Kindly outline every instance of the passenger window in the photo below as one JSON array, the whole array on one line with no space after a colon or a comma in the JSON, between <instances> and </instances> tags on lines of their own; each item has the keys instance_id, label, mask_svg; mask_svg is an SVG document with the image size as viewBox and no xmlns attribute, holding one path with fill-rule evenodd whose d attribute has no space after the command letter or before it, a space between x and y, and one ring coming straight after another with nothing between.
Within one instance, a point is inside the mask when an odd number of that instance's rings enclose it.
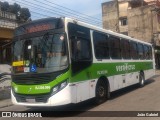
<instances>
[{"instance_id":1,"label":"passenger window","mask_svg":"<svg viewBox=\"0 0 160 120\"><path fill-rule=\"evenodd\" d=\"M144 45L144 57L145 59L149 59L149 46Z\"/></svg>"},{"instance_id":2,"label":"passenger window","mask_svg":"<svg viewBox=\"0 0 160 120\"><path fill-rule=\"evenodd\" d=\"M121 41L121 45L122 55L123 59L130 59L130 45L128 40L126 40L122 39Z\"/></svg>"},{"instance_id":3,"label":"passenger window","mask_svg":"<svg viewBox=\"0 0 160 120\"><path fill-rule=\"evenodd\" d=\"M91 60L91 48L90 41L86 39L78 37L77 39L75 36L74 40L72 36L72 38L72 58L75 60Z\"/></svg>"},{"instance_id":4,"label":"passenger window","mask_svg":"<svg viewBox=\"0 0 160 120\"><path fill-rule=\"evenodd\" d=\"M130 46L131 54L132 59L138 59L138 54L137 43L135 42L130 42Z\"/></svg>"},{"instance_id":5,"label":"passenger window","mask_svg":"<svg viewBox=\"0 0 160 120\"><path fill-rule=\"evenodd\" d=\"M95 51L95 57L98 59L105 59L109 58L109 43L108 36L105 35L101 33L95 32L93 34L94 45Z\"/></svg>"},{"instance_id":6,"label":"passenger window","mask_svg":"<svg viewBox=\"0 0 160 120\"><path fill-rule=\"evenodd\" d=\"M110 43L110 50L111 58L114 59L121 59L121 52L120 43L120 39L113 36L111 36L109 37Z\"/></svg>"},{"instance_id":7,"label":"passenger window","mask_svg":"<svg viewBox=\"0 0 160 120\"><path fill-rule=\"evenodd\" d=\"M149 46L149 59L153 59L152 52L152 48L153 47Z\"/></svg>"},{"instance_id":8,"label":"passenger window","mask_svg":"<svg viewBox=\"0 0 160 120\"><path fill-rule=\"evenodd\" d=\"M145 57L144 58L144 53L143 44L138 43L138 55L139 59L144 59Z\"/></svg>"}]
</instances>

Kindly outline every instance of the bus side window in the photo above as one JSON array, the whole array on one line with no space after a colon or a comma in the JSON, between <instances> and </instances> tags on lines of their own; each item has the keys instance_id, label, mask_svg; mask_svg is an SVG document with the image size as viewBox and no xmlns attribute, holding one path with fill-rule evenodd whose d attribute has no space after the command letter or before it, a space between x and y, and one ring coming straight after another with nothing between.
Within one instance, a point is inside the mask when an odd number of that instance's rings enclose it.
<instances>
[{"instance_id":1,"label":"bus side window","mask_svg":"<svg viewBox=\"0 0 160 120\"><path fill-rule=\"evenodd\" d=\"M138 54L137 43L135 42L130 42L130 47L132 59L138 59Z\"/></svg>"},{"instance_id":2,"label":"bus side window","mask_svg":"<svg viewBox=\"0 0 160 120\"><path fill-rule=\"evenodd\" d=\"M72 40L72 59L75 60L91 60L91 48L89 40L82 38L77 37L79 38L76 37L74 39L72 36L71 40L72 38L71 42Z\"/></svg>"},{"instance_id":3,"label":"bus side window","mask_svg":"<svg viewBox=\"0 0 160 120\"><path fill-rule=\"evenodd\" d=\"M110 50L111 58L114 59L121 59L122 55L121 54L120 39L117 37L109 35L111 36L109 37L110 43Z\"/></svg>"},{"instance_id":4,"label":"bus side window","mask_svg":"<svg viewBox=\"0 0 160 120\"><path fill-rule=\"evenodd\" d=\"M93 40L94 44L95 56L97 59L109 59L109 41L108 36L102 33L94 32L93 33Z\"/></svg>"},{"instance_id":5,"label":"bus side window","mask_svg":"<svg viewBox=\"0 0 160 120\"><path fill-rule=\"evenodd\" d=\"M149 59L149 47L145 45L144 46L144 55L145 59Z\"/></svg>"},{"instance_id":6,"label":"bus side window","mask_svg":"<svg viewBox=\"0 0 160 120\"><path fill-rule=\"evenodd\" d=\"M149 59L153 59L152 52L152 48L153 47L149 46Z\"/></svg>"},{"instance_id":7,"label":"bus side window","mask_svg":"<svg viewBox=\"0 0 160 120\"><path fill-rule=\"evenodd\" d=\"M121 50L123 59L130 59L131 55L130 57L130 47L129 40L121 39Z\"/></svg>"},{"instance_id":8,"label":"bus side window","mask_svg":"<svg viewBox=\"0 0 160 120\"><path fill-rule=\"evenodd\" d=\"M145 58L144 55L144 49L143 44L139 43L138 44L138 56L140 60L141 58L141 60Z\"/></svg>"}]
</instances>

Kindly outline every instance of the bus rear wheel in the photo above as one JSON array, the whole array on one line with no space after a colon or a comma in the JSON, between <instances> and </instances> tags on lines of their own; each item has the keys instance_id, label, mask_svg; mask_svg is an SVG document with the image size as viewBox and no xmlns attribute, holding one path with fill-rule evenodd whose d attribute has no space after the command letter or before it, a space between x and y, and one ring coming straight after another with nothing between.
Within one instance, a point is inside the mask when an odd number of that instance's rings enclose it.
<instances>
[{"instance_id":1,"label":"bus rear wheel","mask_svg":"<svg viewBox=\"0 0 160 120\"><path fill-rule=\"evenodd\" d=\"M100 104L104 102L108 99L110 95L109 91L109 87L108 86L104 80L99 80L96 87L96 93L95 102L96 104Z\"/></svg>"},{"instance_id":2,"label":"bus rear wheel","mask_svg":"<svg viewBox=\"0 0 160 120\"><path fill-rule=\"evenodd\" d=\"M145 85L145 80L144 73L141 72L139 76L139 86L142 87Z\"/></svg>"}]
</instances>

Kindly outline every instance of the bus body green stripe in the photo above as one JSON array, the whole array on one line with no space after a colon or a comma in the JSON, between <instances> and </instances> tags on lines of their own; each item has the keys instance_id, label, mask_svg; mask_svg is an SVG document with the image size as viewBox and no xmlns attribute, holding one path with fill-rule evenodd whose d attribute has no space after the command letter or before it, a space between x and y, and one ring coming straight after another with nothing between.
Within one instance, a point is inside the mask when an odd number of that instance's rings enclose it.
<instances>
[{"instance_id":1,"label":"bus body green stripe","mask_svg":"<svg viewBox=\"0 0 160 120\"><path fill-rule=\"evenodd\" d=\"M89 67L81 71L80 71L76 74L71 76L71 67L66 73L59 75L56 79L51 82L47 84L35 85L16 85L16 84L12 82L12 86L16 93L23 94L40 94L47 93L51 92L52 88L60 83L65 80L68 79L68 82L72 83L77 82L81 82L87 80L93 79L97 79L102 76L104 76L108 77L116 75L125 74L142 70L146 70L153 69L153 63L151 62L119 62L115 63L94 63Z\"/></svg>"},{"instance_id":2,"label":"bus body green stripe","mask_svg":"<svg viewBox=\"0 0 160 120\"><path fill-rule=\"evenodd\" d=\"M90 79L94 79L98 78L102 76L104 76L108 77L116 75L125 74L138 71L142 70L146 70L153 69L153 63L151 62L118 62L116 63L95 63L91 65L91 66L75 75L75 76L72 77L71 82L78 82Z\"/></svg>"}]
</instances>

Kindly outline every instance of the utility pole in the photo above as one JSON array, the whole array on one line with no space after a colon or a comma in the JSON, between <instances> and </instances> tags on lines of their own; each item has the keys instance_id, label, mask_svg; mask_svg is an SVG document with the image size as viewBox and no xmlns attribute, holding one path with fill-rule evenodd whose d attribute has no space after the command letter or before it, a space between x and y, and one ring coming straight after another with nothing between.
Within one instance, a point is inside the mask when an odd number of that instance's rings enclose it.
<instances>
[{"instance_id":1,"label":"utility pole","mask_svg":"<svg viewBox=\"0 0 160 120\"><path fill-rule=\"evenodd\" d=\"M154 42L153 29L153 13L152 12L155 10L151 10L151 37L152 35L151 40L151 41L153 44L154 46L154 44L155 40Z\"/></svg>"},{"instance_id":2,"label":"utility pole","mask_svg":"<svg viewBox=\"0 0 160 120\"><path fill-rule=\"evenodd\" d=\"M117 19L116 30L119 34L120 33L119 24L119 4L118 0L115 0L117 8Z\"/></svg>"}]
</instances>

